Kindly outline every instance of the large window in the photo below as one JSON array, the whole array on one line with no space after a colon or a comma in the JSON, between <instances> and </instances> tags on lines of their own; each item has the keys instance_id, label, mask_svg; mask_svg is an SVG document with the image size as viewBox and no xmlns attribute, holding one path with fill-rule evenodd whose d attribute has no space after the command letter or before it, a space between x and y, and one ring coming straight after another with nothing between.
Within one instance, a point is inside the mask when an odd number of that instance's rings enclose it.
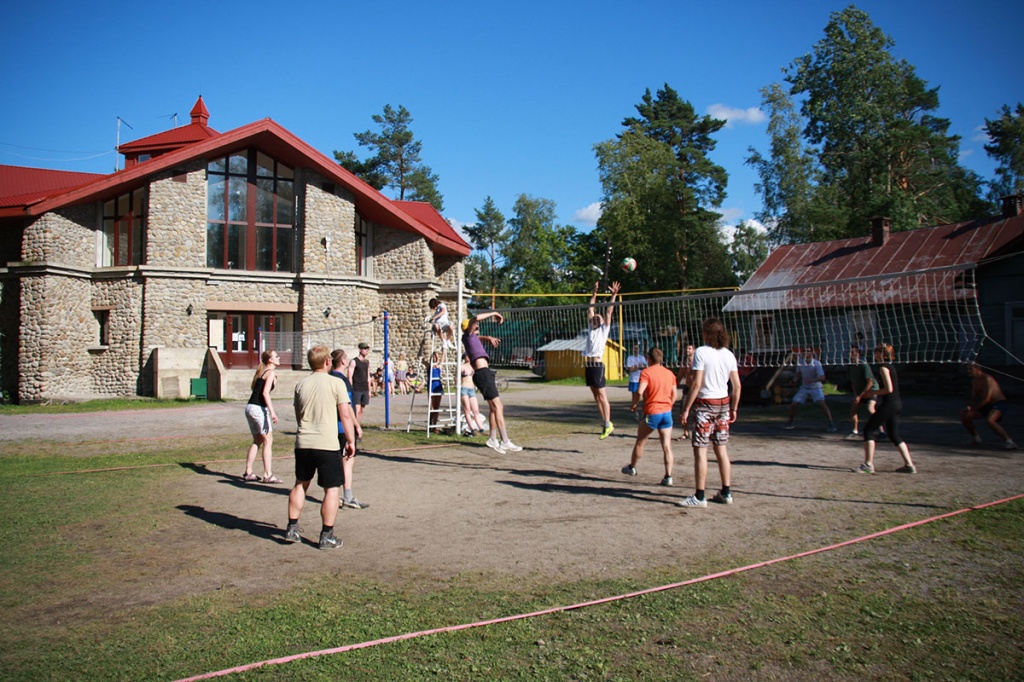
<instances>
[{"instance_id":1,"label":"large window","mask_svg":"<svg viewBox=\"0 0 1024 682\"><path fill-rule=\"evenodd\" d=\"M259 151L252 149L208 163L208 189L207 266L218 268L294 272L295 215L295 183L293 170Z\"/></svg>"},{"instance_id":2,"label":"large window","mask_svg":"<svg viewBox=\"0 0 1024 682\"><path fill-rule=\"evenodd\" d=\"M100 267L136 265L144 263L144 242L146 227L146 191L143 187L103 203L103 217L102 242L100 250Z\"/></svg>"},{"instance_id":3,"label":"large window","mask_svg":"<svg viewBox=\"0 0 1024 682\"><path fill-rule=\"evenodd\" d=\"M355 248L356 274L360 276L372 276L371 266L373 261L370 257L370 225L357 213L355 219L356 233Z\"/></svg>"}]
</instances>

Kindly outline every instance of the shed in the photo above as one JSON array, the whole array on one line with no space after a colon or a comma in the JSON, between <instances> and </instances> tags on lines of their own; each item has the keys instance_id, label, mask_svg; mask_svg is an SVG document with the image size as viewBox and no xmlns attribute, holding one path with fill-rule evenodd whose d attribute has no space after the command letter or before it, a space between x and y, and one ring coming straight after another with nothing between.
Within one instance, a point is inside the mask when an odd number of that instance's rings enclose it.
<instances>
[{"instance_id":1,"label":"shed","mask_svg":"<svg viewBox=\"0 0 1024 682\"><path fill-rule=\"evenodd\" d=\"M544 352L545 379L552 380L584 376L584 366L582 360L582 353L586 345L587 335L583 333L573 339L556 339L538 348L537 353ZM610 340L606 342L603 357L606 380L617 380L623 377L624 348L616 341Z\"/></svg>"}]
</instances>

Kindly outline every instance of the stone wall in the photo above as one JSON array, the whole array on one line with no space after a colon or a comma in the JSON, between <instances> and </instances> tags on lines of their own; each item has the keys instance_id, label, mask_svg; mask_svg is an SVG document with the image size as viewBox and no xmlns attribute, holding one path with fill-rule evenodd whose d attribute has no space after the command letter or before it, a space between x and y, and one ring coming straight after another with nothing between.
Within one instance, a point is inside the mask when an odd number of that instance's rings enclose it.
<instances>
[{"instance_id":1,"label":"stone wall","mask_svg":"<svg viewBox=\"0 0 1024 682\"><path fill-rule=\"evenodd\" d=\"M46 275L26 276L21 279L21 297L19 315L21 322L21 340L19 354L19 401L34 402L60 396L93 395L90 349L99 346L99 329L91 307L90 282L85 277L65 276L50 273Z\"/></svg>"},{"instance_id":2,"label":"stone wall","mask_svg":"<svg viewBox=\"0 0 1024 682\"><path fill-rule=\"evenodd\" d=\"M104 395L132 395L138 393L140 381L140 352L142 333L142 308L143 286L136 278L119 278L94 281L91 287L92 302L92 310L108 309L108 343L106 348L97 347L90 351L91 361L92 392Z\"/></svg>"},{"instance_id":3,"label":"stone wall","mask_svg":"<svg viewBox=\"0 0 1024 682\"><path fill-rule=\"evenodd\" d=\"M433 281L434 269L433 256L424 238L416 234L374 225L373 230L374 266L374 274L377 280L386 281L415 280Z\"/></svg>"},{"instance_id":4,"label":"stone wall","mask_svg":"<svg viewBox=\"0 0 1024 682\"><path fill-rule=\"evenodd\" d=\"M436 254L433 256L434 262L434 270L442 288L457 291L459 281L464 278L464 262L462 257L454 255L444 254Z\"/></svg>"},{"instance_id":5,"label":"stone wall","mask_svg":"<svg viewBox=\"0 0 1024 682\"><path fill-rule=\"evenodd\" d=\"M22 260L28 262L57 264L88 268L94 267L96 263L96 244L95 231L99 221L99 206L93 203L70 207L42 215L26 227L23 238L22 253Z\"/></svg>"},{"instance_id":6,"label":"stone wall","mask_svg":"<svg viewBox=\"0 0 1024 682\"><path fill-rule=\"evenodd\" d=\"M355 208L350 194L336 187L333 193L323 190L325 180L316 174L307 172L302 175L300 199L300 214L305 224L299 252L303 254L302 272L330 275L352 275L356 272L355 253ZM324 242L325 237L330 237L329 249Z\"/></svg>"},{"instance_id":7,"label":"stone wall","mask_svg":"<svg viewBox=\"0 0 1024 682\"><path fill-rule=\"evenodd\" d=\"M20 280L8 274L5 269L0 268L0 389L9 399L17 395L19 370L18 363L20 339Z\"/></svg>"},{"instance_id":8,"label":"stone wall","mask_svg":"<svg viewBox=\"0 0 1024 682\"><path fill-rule=\"evenodd\" d=\"M207 195L206 163L200 159L181 169L185 173L164 174L153 179L149 184L146 248L146 265L186 268L206 268Z\"/></svg>"}]
</instances>

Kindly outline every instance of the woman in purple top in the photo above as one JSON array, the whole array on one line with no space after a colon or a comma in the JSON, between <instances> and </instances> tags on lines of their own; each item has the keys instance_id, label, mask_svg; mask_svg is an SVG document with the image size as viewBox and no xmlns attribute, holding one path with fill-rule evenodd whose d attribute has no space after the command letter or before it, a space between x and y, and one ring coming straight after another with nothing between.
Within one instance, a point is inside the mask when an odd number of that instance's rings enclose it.
<instances>
[{"instance_id":1,"label":"woman in purple top","mask_svg":"<svg viewBox=\"0 0 1024 682\"><path fill-rule=\"evenodd\" d=\"M503 316L494 310L463 320L462 325L463 332L462 343L473 369L473 383L489 405L489 416L490 432L487 445L501 454L508 452L522 451L521 447L513 443L508 437L503 412L503 407L495 381L495 373L489 366L489 357L483 346L483 341L487 341L494 348L500 344L500 338L479 335L479 321L495 318L499 324L503 322Z\"/></svg>"}]
</instances>

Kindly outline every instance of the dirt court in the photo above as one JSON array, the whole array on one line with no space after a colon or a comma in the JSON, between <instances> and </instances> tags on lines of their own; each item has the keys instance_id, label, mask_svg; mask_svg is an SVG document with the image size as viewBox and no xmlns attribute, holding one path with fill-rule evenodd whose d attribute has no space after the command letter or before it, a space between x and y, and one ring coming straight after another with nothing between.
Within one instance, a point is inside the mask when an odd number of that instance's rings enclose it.
<instances>
[{"instance_id":1,"label":"dirt court","mask_svg":"<svg viewBox=\"0 0 1024 682\"><path fill-rule=\"evenodd\" d=\"M863 536L877 530L1022 493L1022 451L1003 451L983 425L986 447L970 448L955 415L963 400L907 396L903 430L920 474L895 474L901 460L889 441L879 442L875 476L852 473L862 459L862 445L825 432L823 418L813 405L801 408L796 431L783 431L784 408L742 407L731 441L734 505L685 510L673 503L693 490L692 454L688 443L675 441L675 487L661 487L661 450L651 441L636 478L622 475L635 435L626 388L609 388L617 431L606 440L598 440L597 410L586 387L541 387L515 382L504 398L512 437L525 450L503 456L487 448L480 437L464 444L377 451L373 444L383 420L383 400L376 398L366 420L365 450L356 464L356 493L370 508L340 511L336 532L346 542L340 551L320 551L311 543L318 536L320 489L313 485L301 523L306 541L300 546L283 543L288 488L291 482L294 416L280 397L275 470L286 485L243 484L243 450L236 461L184 468L165 489L163 497L175 520L117 558L117 593L95 594L83 608L139 606L222 588L253 592L289 588L312 574L391 581L442 581L463 573L528 581L627 576L636 568L677 567L679 580L697 576L687 571L688 559L724 545L755 563ZM241 403L136 412L0 416L0 440L172 439L184 435L248 434ZM1024 440L1024 406L1013 406L1004 424L1011 434ZM392 404L392 428L405 428L410 398L397 396ZM569 425L569 435L536 436L545 420ZM717 467L709 462L709 496L719 489ZM131 471L98 474L129 479Z\"/></svg>"}]
</instances>

